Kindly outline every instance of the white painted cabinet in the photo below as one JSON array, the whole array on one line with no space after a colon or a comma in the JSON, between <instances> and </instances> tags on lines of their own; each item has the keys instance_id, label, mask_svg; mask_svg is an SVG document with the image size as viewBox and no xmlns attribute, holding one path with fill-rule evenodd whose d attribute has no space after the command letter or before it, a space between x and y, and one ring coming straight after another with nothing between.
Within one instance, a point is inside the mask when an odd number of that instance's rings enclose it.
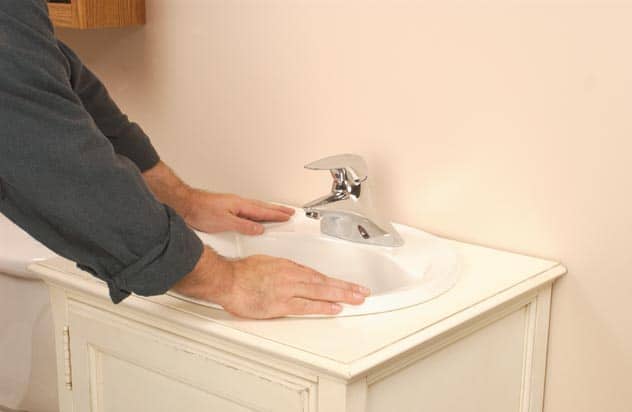
<instances>
[{"instance_id":1,"label":"white painted cabinet","mask_svg":"<svg viewBox=\"0 0 632 412\"><path fill-rule=\"evenodd\" d=\"M58 258L32 266L50 285L55 320L61 412L263 411L378 412L405 411L466 412L533 412L542 410L551 283L566 270L553 262L457 243L461 260L461 277L454 289L429 302L414 307L381 314L343 318L254 321L235 318L221 311L184 302L169 296L147 298L131 297L119 305L110 304L105 285L75 268L72 263Z\"/></svg>"},{"instance_id":2,"label":"white painted cabinet","mask_svg":"<svg viewBox=\"0 0 632 412\"><path fill-rule=\"evenodd\" d=\"M73 302L68 306L68 323L72 332L70 343L73 403L76 410L113 412L118 411L156 412L189 411L226 411L275 410L293 412L309 410L310 397L314 396L315 383L296 377L278 375L274 370L246 363L243 359L200 345L168 332L117 316L83 303Z\"/></svg>"}]
</instances>

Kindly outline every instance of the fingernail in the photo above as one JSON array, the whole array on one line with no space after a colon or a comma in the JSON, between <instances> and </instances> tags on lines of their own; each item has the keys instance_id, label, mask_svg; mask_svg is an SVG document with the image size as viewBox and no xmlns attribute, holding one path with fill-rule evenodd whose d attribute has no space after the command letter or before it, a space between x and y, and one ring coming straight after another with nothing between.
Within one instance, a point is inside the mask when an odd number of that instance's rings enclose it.
<instances>
[{"instance_id":1,"label":"fingernail","mask_svg":"<svg viewBox=\"0 0 632 412\"><path fill-rule=\"evenodd\" d=\"M261 225L253 225L253 232L257 234L260 234L264 232L264 227Z\"/></svg>"},{"instance_id":2,"label":"fingernail","mask_svg":"<svg viewBox=\"0 0 632 412\"><path fill-rule=\"evenodd\" d=\"M340 305L336 304L332 304L331 307L332 311L337 313L338 312L342 310L342 307Z\"/></svg>"},{"instance_id":3,"label":"fingernail","mask_svg":"<svg viewBox=\"0 0 632 412\"><path fill-rule=\"evenodd\" d=\"M371 291L369 288L362 286L358 286L358 288L361 293L366 296L370 295Z\"/></svg>"},{"instance_id":4,"label":"fingernail","mask_svg":"<svg viewBox=\"0 0 632 412\"><path fill-rule=\"evenodd\" d=\"M353 298L357 300L362 300L366 297L365 296L359 293L355 292L353 292Z\"/></svg>"}]
</instances>

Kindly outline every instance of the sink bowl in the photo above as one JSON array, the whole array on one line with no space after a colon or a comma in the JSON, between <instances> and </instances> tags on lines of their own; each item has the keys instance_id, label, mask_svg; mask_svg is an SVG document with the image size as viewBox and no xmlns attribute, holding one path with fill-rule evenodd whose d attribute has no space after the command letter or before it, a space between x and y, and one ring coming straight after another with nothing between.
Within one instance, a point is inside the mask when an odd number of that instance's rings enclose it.
<instances>
[{"instance_id":1,"label":"sink bowl","mask_svg":"<svg viewBox=\"0 0 632 412\"><path fill-rule=\"evenodd\" d=\"M321 234L319 221L305 217L302 210L298 210L289 222L266 224L266 232L260 236L247 236L234 233L209 234L198 233L203 242L222 255L231 258L240 258L252 255L262 254L286 258L313 268L327 275L369 287L372 293L361 306L342 304L343 310L336 317L378 313L395 310L423 303L449 290L457 282L456 253L447 241L417 229L397 224L393 224L405 241L404 246L394 248L354 243ZM221 305L184 296L169 290L171 296L202 305L221 309ZM330 317L323 315L307 315L311 317Z\"/></svg>"}]
</instances>

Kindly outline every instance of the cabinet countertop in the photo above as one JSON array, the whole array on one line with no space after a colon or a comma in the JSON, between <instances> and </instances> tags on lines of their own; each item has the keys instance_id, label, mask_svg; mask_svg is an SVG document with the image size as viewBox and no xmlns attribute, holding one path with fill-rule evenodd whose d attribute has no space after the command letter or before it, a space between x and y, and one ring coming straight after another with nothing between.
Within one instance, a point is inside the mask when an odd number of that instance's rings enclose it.
<instances>
[{"instance_id":1,"label":"cabinet countertop","mask_svg":"<svg viewBox=\"0 0 632 412\"><path fill-rule=\"evenodd\" d=\"M285 360L318 368L345 379L350 379L382 363L424 343L497 307L548 284L567 272L563 265L555 262L454 241L449 241L456 250L458 258L459 281L452 289L432 300L418 305L385 313L345 317L323 318L285 318L269 320L250 320L237 318L223 311L186 302L168 295L149 297L131 296L116 307L110 303L105 283L78 269L73 262L59 257L33 264L29 268L49 283L64 288L70 294L76 290L100 297L106 308L150 317L204 336L211 336Z\"/></svg>"}]
</instances>

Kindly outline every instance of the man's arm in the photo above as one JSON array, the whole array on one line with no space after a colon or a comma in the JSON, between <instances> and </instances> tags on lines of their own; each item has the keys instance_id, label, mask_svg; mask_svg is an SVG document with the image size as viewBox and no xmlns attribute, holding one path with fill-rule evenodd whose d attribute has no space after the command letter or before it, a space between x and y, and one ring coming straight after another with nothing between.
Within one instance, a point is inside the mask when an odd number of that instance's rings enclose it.
<instances>
[{"instance_id":1,"label":"man's arm","mask_svg":"<svg viewBox=\"0 0 632 412\"><path fill-rule=\"evenodd\" d=\"M137 124L130 121L113 100L104 85L98 78L67 45L58 41L59 47L66 59L70 72L70 82L73 89L101 132L110 140L116 153L132 160L142 172L146 182L158 200L174 208L191 227L207 232L214 232L232 230L251 235L261 234L265 228L258 221L285 221L294 213L293 209L239 197L235 195L210 193L192 188L179 179L167 165L160 161L158 154L152 145L149 138Z\"/></svg>"},{"instance_id":2,"label":"man's arm","mask_svg":"<svg viewBox=\"0 0 632 412\"><path fill-rule=\"evenodd\" d=\"M58 40L58 47L65 57L70 74L70 83L74 92L79 98L84 108L88 112L103 135L109 139L116 153L130 159L143 172L155 166L159 160L159 156L147 136L138 124L130 121L114 102L106 88L97 76L85 66L77 55L66 45Z\"/></svg>"},{"instance_id":3,"label":"man's arm","mask_svg":"<svg viewBox=\"0 0 632 412\"><path fill-rule=\"evenodd\" d=\"M185 220L192 227L203 232L212 233L226 231L235 231L248 235L258 235L264 232L264 226L259 222L270 221L287 221L294 213L294 209L256 200L243 198L233 194L212 193L190 187L185 183L163 162L159 161L154 167L144 172L143 177L154 194L158 199L174 208Z\"/></svg>"},{"instance_id":4,"label":"man's arm","mask_svg":"<svg viewBox=\"0 0 632 412\"><path fill-rule=\"evenodd\" d=\"M68 82L69 68L58 46L48 19L45 2L32 0L4 0L0 13L0 182L0 211L55 252L74 261L108 283L112 300L117 303L132 292L143 295L162 294L195 267L203 251L201 242L174 210L158 202L148 189L137 167L127 158L115 153L110 143L102 133Z\"/></svg>"},{"instance_id":5,"label":"man's arm","mask_svg":"<svg viewBox=\"0 0 632 412\"><path fill-rule=\"evenodd\" d=\"M117 303L132 292L143 295L161 294L174 285L176 290L191 296L218 302L230 312L242 316L260 318L313 313L335 314L341 309L335 302L359 304L369 292L357 285L331 278L288 260L264 256L253 256L235 261L226 260L202 244L180 216L173 209L158 202L138 171L145 169L145 175L156 195L179 208L177 191L164 190L175 175L159 163L150 163L143 167L117 152L98 126L68 81L71 70L54 37L44 0L0 0L4 6L0 10L0 132L0 211L44 244L107 282L112 300ZM252 224L249 219L264 220L281 211L272 206L230 195L217 195L191 189L184 212L192 226L205 230L239 229L240 224ZM222 222L218 227L213 217Z\"/></svg>"}]
</instances>

